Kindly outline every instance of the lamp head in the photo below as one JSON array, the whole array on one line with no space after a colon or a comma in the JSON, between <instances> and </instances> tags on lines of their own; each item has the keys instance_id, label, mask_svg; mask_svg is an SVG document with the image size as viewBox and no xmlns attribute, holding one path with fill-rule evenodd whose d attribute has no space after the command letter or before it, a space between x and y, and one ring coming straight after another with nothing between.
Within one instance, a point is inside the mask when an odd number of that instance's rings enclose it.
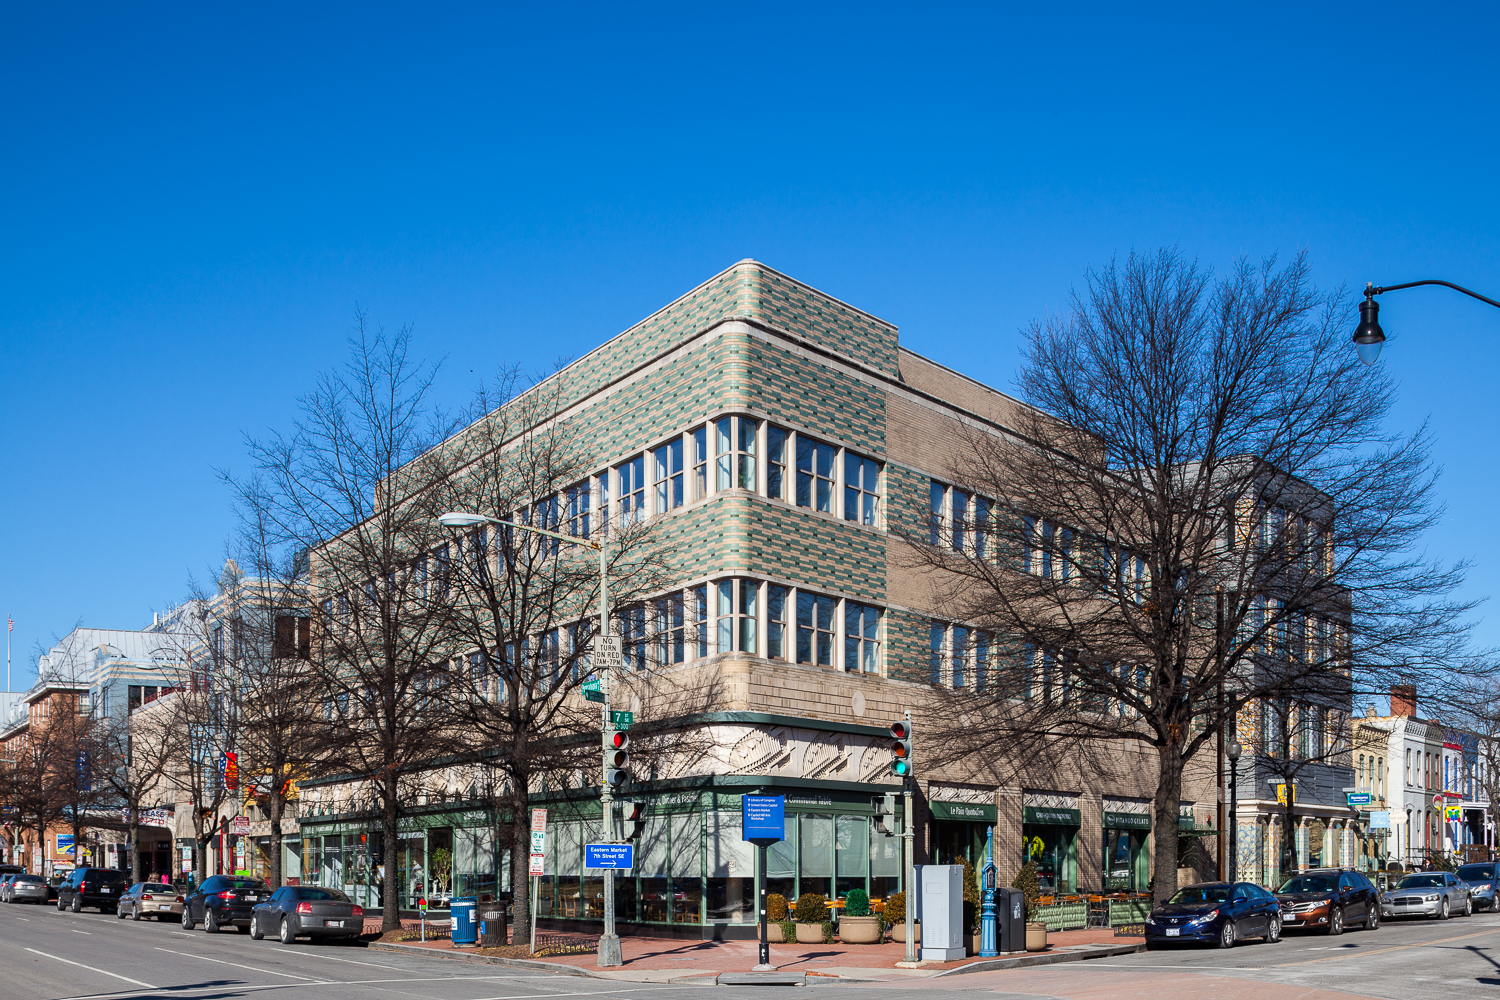
<instances>
[{"instance_id":1,"label":"lamp head","mask_svg":"<svg viewBox=\"0 0 1500 1000\"><path fill-rule=\"evenodd\" d=\"M454 511L439 515L438 522L446 527L455 528L469 527L487 522L488 518L482 515L465 512Z\"/></svg>"},{"instance_id":2,"label":"lamp head","mask_svg":"<svg viewBox=\"0 0 1500 1000\"><path fill-rule=\"evenodd\" d=\"M1359 308L1361 319L1353 338L1360 361L1367 365L1371 365L1377 360L1386 337L1378 321L1379 306L1368 288L1364 301L1360 303Z\"/></svg>"},{"instance_id":3,"label":"lamp head","mask_svg":"<svg viewBox=\"0 0 1500 1000\"><path fill-rule=\"evenodd\" d=\"M1237 762L1240 758L1242 754L1242 746L1240 742L1236 740L1232 740L1225 746L1225 754L1231 763Z\"/></svg>"}]
</instances>

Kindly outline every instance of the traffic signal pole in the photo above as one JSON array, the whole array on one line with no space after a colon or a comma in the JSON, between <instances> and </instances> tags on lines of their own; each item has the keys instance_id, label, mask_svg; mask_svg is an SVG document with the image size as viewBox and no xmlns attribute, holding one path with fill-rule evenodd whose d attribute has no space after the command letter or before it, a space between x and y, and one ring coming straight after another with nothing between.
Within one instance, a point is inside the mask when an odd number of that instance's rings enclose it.
<instances>
[{"instance_id":1,"label":"traffic signal pole","mask_svg":"<svg viewBox=\"0 0 1500 1000\"><path fill-rule=\"evenodd\" d=\"M611 730L609 669L604 647L610 636L606 554L604 542L601 538L598 543L599 561L599 590L600 596L598 638L596 642L596 668L599 672L602 701L602 733ZM617 967L623 964L620 942L616 930L615 887L613 869L604 869L603 876L604 912L603 931L598 944L597 967ZM607 843L617 842L613 821L613 800L610 773L609 749L605 749L601 754L601 786L602 838Z\"/></svg>"},{"instance_id":2,"label":"traffic signal pole","mask_svg":"<svg viewBox=\"0 0 1500 1000\"><path fill-rule=\"evenodd\" d=\"M914 815L913 796L914 778L909 768L904 778L905 789L903 797L905 801L903 834L906 893L905 918L905 961L916 962L914 923L914 911L916 906L914 860ZM911 732L911 714L909 710L904 713L908 740ZM908 751L908 762L912 758Z\"/></svg>"}]
</instances>

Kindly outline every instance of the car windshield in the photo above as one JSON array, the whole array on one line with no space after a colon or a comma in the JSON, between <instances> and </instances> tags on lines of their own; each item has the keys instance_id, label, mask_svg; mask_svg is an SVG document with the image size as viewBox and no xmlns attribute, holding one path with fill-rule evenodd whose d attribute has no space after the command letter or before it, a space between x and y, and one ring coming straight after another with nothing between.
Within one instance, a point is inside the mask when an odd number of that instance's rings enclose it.
<instances>
[{"instance_id":1,"label":"car windshield","mask_svg":"<svg viewBox=\"0 0 1500 1000\"><path fill-rule=\"evenodd\" d=\"M1494 866L1489 864L1462 865L1456 872L1456 877L1461 880L1474 882L1490 880L1494 878Z\"/></svg>"},{"instance_id":2,"label":"car windshield","mask_svg":"<svg viewBox=\"0 0 1500 1000\"><path fill-rule=\"evenodd\" d=\"M1421 874L1403 878L1397 888L1405 889L1418 888L1441 887L1444 883L1443 876L1439 874Z\"/></svg>"},{"instance_id":3,"label":"car windshield","mask_svg":"<svg viewBox=\"0 0 1500 1000\"><path fill-rule=\"evenodd\" d=\"M1334 880L1328 876L1308 875L1291 879L1284 883L1278 891L1282 893L1303 893L1332 891L1335 887Z\"/></svg>"},{"instance_id":4,"label":"car windshield","mask_svg":"<svg viewBox=\"0 0 1500 1000\"><path fill-rule=\"evenodd\" d=\"M1225 902L1228 898L1228 888L1224 886L1200 886L1181 889L1169 899L1170 903L1180 905L1192 905L1217 904Z\"/></svg>"},{"instance_id":5,"label":"car windshield","mask_svg":"<svg viewBox=\"0 0 1500 1000\"><path fill-rule=\"evenodd\" d=\"M19 875L15 877L14 881L18 883L24 882L26 883L39 884L43 883L43 879L39 876L35 875Z\"/></svg>"},{"instance_id":6,"label":"car windshield","mask_svg":"<svg viewBox=\"0 0 1500 1000\"><path fill-rule=\"evenodd\" d=\"M298 888L296 897L300 900L337 901L348 901L348 897L336 890L318 887L319 888Z\"/></svg>"}]
</instances>

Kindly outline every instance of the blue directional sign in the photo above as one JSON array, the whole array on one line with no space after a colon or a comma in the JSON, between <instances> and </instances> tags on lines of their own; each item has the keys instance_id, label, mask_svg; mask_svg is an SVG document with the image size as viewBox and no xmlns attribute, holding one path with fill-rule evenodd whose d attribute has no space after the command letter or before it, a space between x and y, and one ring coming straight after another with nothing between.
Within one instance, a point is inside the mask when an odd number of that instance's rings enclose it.
<instances>
[{"instance_id":1,"label":"blue directional sign","mask_svg":"<svg viewBox=\"0 0 1500 1000\"><path fill-rule=\"evenodd\" d=\"M1372 801L1372 793L1368 792L1346 792L1346 798L1347 804L1351 806L1356 805L1369 805Z\"/></svg>"},{"instance_id":2,"label":"blue directional sign","mask_svg":"<svg viewBox=\"0 0 1500 1000\"><path fill-rule=\"evenodd\" d=\"M743 824L743 839L750 842L778 842L784 838L785 800L783 796L758 796L749 794L742 796Z\"/></svg>"},{"instance_id":3,"label":"blue directional sign","mask_svg":"<svg viewBox=\"0 0 1500 1000\"><path fill-rule=\"evenodd\" d=\"M592 869L605 869L626 870L633 869L634 844L586 844L585 849L585 867Z\"/></svg>"}]
</instances>

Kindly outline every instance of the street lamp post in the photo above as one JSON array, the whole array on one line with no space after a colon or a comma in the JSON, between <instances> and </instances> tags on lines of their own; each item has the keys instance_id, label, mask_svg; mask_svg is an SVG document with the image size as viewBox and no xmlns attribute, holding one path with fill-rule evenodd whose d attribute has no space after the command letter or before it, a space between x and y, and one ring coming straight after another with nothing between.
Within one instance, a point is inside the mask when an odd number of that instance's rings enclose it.
<instances>
[{"instance_id":1,"label":"street lamp post","mask_svg":"<svg viewBox=\"0 0 1500 1000\"><path fill-rule=\"evenodd\" d=\"M1360 322L1352 338L1361 361L1367 365L1372 364L1377 360L1386 337L1378 321L1379 305L1373 297L1389 291L1428 285L1444 286L1496 307L1500 308L1499 302L1450 282L1434 279L1429 279L1388 286L1376 286L1372 283L1367 283L1364 300L1359 304Z\"/></svg>"},{"instance_id":2,"label":"street lamp post","mask_svg":"<svg viewBox=\"0 0 1500 1000\"><path fill-rule=\"evenodd\" d=\"M595 668L599 676L602 705L602 728L607 731L610 726L609 680L608 667L610 659L605 653L605 646L609 638L607 562L604 544L601 540L584 542L599 552L599 594L598 631L595 647ZM616 929L615 899L613 869L603 869L604 909L604 928L599 941L597 966L616 967L623 964L620 942ZM579 538L481 514L456 511L443 514L438 519L442 525L453 528L469 527L485 523L515 528L573 544L580 544ZM612 789L606 772L607 766L601 753L601 812L603 835L612 843L615 837L612 813Z\"/></svg>"},{"instance_id":3,"label":"street lamp post","mask_svg":"<svg viewBox=\"0 0 1500 1000\"><path fill-rule=\"evenodd\" d=\"M1236 810L1237 806L1236 793L1237 765L1242 753L1242 747L1237 739L1231 739L1225 747L1225 755L1229 762L1229 804L1227 824L1229 830L1228 839L1227 879L1231 884L1237 880L1237 827Z\"/></svg>"}]
</instances>

